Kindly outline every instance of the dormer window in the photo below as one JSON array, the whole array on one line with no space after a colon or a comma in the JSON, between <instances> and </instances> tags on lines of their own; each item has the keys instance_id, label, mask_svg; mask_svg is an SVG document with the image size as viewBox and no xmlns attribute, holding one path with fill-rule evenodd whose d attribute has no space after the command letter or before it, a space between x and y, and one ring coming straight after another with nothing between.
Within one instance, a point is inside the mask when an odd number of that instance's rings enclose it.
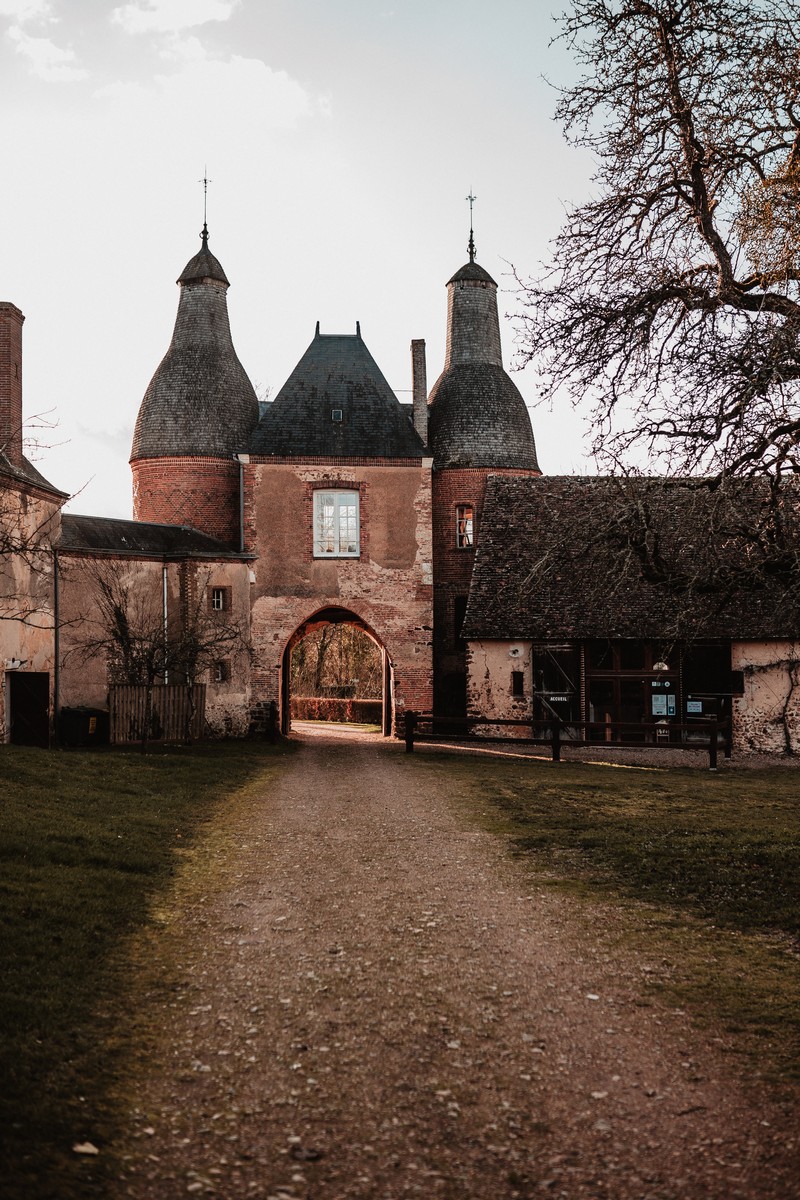
<instances>
[{"instance_id":1,"label":"dormer window","mask_svg":"<svg viewBox=\"0 0 800 1200\"><path fill-rule=\"evenodd\" d=\"M472 505L463 504L456 507L456 548L472 548L474 544L474 511Z\"/></svg>"},{"instance_id":2,"label":"dormer window","mask_svg":"<svg viewBox=\"0 0 800 1200\"><path fill-rule=\"evenodd\" d=\"M333 557L358 557L360 552L359 503L359 493L355 491L318 489L314 493L314 557L320 558Z\"/></svg>"}]
</instances>

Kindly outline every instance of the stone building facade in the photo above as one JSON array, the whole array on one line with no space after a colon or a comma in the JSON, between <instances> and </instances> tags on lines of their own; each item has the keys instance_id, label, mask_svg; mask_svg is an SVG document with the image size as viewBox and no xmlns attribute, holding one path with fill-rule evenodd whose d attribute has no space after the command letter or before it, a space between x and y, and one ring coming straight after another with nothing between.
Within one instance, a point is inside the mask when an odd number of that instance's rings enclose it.
<instances>
[{"instance_id":1,"label":"stone building facade","mask_svg":"<svg viewBox=\"0 0 800 1200\"><path fill-rule=\"evenodd\" d=\"M684 605L679 629L666 592L603 562L603 492L609 481L542 477L526 404L503 366L496 283L477 262L471 235L468 260L447 283L447 351L441 375L427 394L424 341L412 341L413 405L399 404L361 335L316 332L274 401L261 406L235 350L227 310L228 280L203 227L200 248L178 277L178 310L171 342L142 400L132 445L133 521L60 514L65 497L40 476L22 454L21 313L11 304L0 304L0 525L8 532L0 554L0 600L12 596L31 610L0 621L0 656L6 666L0 704L0 733L7 738L26 702L20 676L29 674L41 741L63 706L104 706L114 671L106 655L85 652L98 623L98 588L110 572L136 605L150 605L172 645L204 608L239 632L240 640L204 660L209 732L217 736L259 733L276 714L283 730L290 728L291 651L312 629L343 622L364 631L381 651L384 733L399 732L405 711L434 712L443 719L475 714L530 720L557 716L565 722L653 718L731 716L739 745L778 750L792 748L800 733L800 639L792 609L769 589L733 597L724 611ZM667 536L697 529L696 514L665 480L661 499Z\"/></svg>"}]
</instances>

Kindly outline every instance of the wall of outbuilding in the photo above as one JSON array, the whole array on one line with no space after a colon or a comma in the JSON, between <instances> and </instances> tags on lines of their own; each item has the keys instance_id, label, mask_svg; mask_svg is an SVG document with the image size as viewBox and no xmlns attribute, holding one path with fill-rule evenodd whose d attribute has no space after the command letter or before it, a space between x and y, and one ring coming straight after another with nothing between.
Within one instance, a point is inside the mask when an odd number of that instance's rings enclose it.
<instances>
[{"instance_id":1,"label":"wall of outbuilding","mask_svg":"<svg viewBox=\"0 0 800 1200\"><path fill-rule=\"evenodd\" d=\"M532 674L532 642L527 640L470 641L468 649L467 713L503 720L524 720L532 716L533 679ZM529 735L530 729L511 726L496 726L485 732L508 737ZM512 672L523 672L523 695L513 695Z\"/></svg>"},{"instance_id":2,"label":"wall of outbuilding","mask_svg":"<svg viewBox=\"0 0 800 1200\"><path fill-rule=\"evenodd\" d=\"M8 676L12 671L49 673L51 688L51 707L55 659L53 561L50 544L58 537L61 501L29 487L0 478L0 635L0 742L9 739ZM28 547L24 552L13 552L13 546Z\"/></svg>"},{"instance_id":3,"label":"wall of outbuilding","mask_svg":"<svg viewBox=\"0 0 800 1200\"><path fill-rule=\"evenodd\" d=\"M168 628L175 634L183 619L187 602L204 604L211 587L225 588L231 621L242 629L242 643L221 649L219 657L230 665L225 680L216 683L206 668L199 681L206 683L206 734L213 737L245 736L249 726L250 685L248 653L250 589L248 564L224 560L183 560L167 562L157 558L104 555L95 557L62 551L59 555L60 603L60 646L59 699L61 707L108 707L109 672L107 651L101 647L92 651L91 644L103 639L104 629L97 602L98 572L113 572L129 591L132 612L146 613L148 624L157 628L164 619L164 581L166 572L166 619Z\"/></svg>"},{"instance_id":4,"label":"wall of outbuilding","mask_svg":"<svg viewBox=\"0 0 800 1200\"><path fill-rule=\"evenodd\" d=\"M733 642L732 647L732 669L742 671L744 678L744 693L733 700L734 747L761 753L800 753L800 641L775 640L759 642Z\"/></svg>"}]
</instances>

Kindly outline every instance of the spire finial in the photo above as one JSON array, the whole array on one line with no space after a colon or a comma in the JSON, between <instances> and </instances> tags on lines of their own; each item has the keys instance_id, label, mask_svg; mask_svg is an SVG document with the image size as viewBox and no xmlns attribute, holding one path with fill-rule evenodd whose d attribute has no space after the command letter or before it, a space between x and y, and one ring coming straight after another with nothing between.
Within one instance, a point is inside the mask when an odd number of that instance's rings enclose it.
<instances>
[{"instance_id":1,"label":"spire finial","mask_svg":"<svg viewBox=\"0 0 800 1200\"><path fill-rule=\"evenodd\" d=\"M470 194L466 198L470 206L470 233L468 247L470 263L475 262L475 245L473 231L473 206L474 202L477 198L470 189Z\"/></svg>"},{"instance_id":2,"label":"spire finial","mask_svg":"<svg viewBox=\"0 0 800 1200\"><path fill-rule=\"evenodd\" d=\"M209 235L207 225L207 191L209 180L207 176L207 166L204 166L204 176L202 180L197 182L203 182L204 192L204 215L203 228L200 235L202 240L204 250L207 249L208 239Z\"/></svg>"}]
</instances>

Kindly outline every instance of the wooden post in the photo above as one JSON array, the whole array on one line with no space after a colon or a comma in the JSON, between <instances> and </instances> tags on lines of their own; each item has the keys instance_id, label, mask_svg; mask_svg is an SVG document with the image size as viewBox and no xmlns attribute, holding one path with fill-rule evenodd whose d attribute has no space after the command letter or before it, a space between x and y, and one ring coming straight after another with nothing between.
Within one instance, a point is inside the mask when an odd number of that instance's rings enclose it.
<instances>
[{"instance_id":1,"label":"wooden post","mask_svg":"<svg viewBox=\"0 0 800 1200\"><path fill-rule=\"evenodd\" d=\"M712 771L717 769L717 750L718 728L716 719L711 721L709 735L710 739L709 746L709 767Z\"/></svg>"},{"instance_id":2,"label":"wooden post","mask_svg":"<svg viewBox=\"0 0 800 1200\"><path fill-rule=\"evenodd\" d=\"M414 732L416 724L417 714L412 710L405 711L405 745L407 753L413 753L414 743Z\"/></svg>"},{"instance_id":3,"label":"wooden post","mask_svg":"<svg viewBox=\"0 0 800 1200\"><path fill-rule=\"evenodd\" d=\"M559 718L552 723L552 761L557 762L561 762L561 722Z\"/></svg>"}]
</instances>

